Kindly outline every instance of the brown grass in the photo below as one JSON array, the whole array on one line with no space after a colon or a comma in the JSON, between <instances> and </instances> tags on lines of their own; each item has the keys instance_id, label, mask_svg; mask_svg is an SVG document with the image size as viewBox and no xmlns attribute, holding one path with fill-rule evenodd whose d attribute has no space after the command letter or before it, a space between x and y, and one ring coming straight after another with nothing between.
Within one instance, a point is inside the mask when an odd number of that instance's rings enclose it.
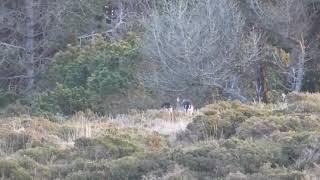
<instances>
[{"instance_id":1,"label":"brown grass","mask_svg":"<svg viewBox=\"0 0 320 180\"><path fill-rule=\"evenodd\" d=\"M45 118L25 116L15 117L8 117L0 119L0 137L5 137L9 134L27 134L30 138L30 146L46 145L55 147L62 150L65 150L73 148L75 140L81 137L92 138L100 137L105 135L120 136L118 137L131 135L134 138L138 139L142 137L147 140L146 144L151 149L156 151L164 147L162 135L170 136L173 140L175 138L175 134L185 129L188 123L192 120L193 116L185 113L175 112L175 119L173 122L168 112L163 110L149 110L145 112L141 112L133 111L128 114L115 117L99 116L89 111L87 112L79 112L70 118L59 122L52 122ZM2 140L0 142L5 149L11 147ZM9 152L7 150L2 149L0 152Z\"/></svg>"}]
</instances>

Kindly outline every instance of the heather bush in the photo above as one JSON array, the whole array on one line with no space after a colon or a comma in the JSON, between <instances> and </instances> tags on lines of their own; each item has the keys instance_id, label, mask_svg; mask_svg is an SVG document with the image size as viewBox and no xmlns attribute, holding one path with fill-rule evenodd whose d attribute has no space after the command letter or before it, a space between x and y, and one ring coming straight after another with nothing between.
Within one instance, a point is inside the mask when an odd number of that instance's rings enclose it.
<instances>
[{"instance_id":1,"label":"heather bush","mask_svg":"<svg viewBox=\"0 0 320 180\"><path fill-rule=\"evenodd\" d=\"M29 156L25 156L21 155L23 156L19 156L17 160L17 163L28 172L29 172L31 176L35 179L49 179L49 174L50 170L48 166L39 163L30 157Z\"/></svg>"},{"instance_id":2,"label":"heather bush","mask_svg":"<svg viewBox=\"0 0 320 180\"><path fill-rule=\"evenodd\" d=\"M320 151L320 119L319 112L311 111L301 111L289 109L293 104L312 100L306 95L297 94L288 96L288 106L281 106L287 102L279 104L245 104L229 101L220 102L206 106L194 115L187 115L177 112L175 121L171 121L166 111L150 110L143 112L133 111L128 114L112 118L95 114L91 111L77 113L68 120L61 117L59 121L52 122L44 118L26 117L1 119L0 133L1 137L0 166L1 174L4 179L19 179L20 175L34 179L109 179L113 180L124 179L156 179L179 180L188 179L270 180L306 180L319 177ZM316 101L317 96L312 93L311 97Z\"/></svg>"},{"instance_id":3,"label":"heather bush","mask_svg":"<svg viewBox=\"0 0 320 180\"><path fill-rule=\"evenodd\" d=\"M278 147L278 144L269 140L260 140L256 141L250 140L242 140L235 138L215 143L209 145L207 144L196 143L194 148L186 148L175 152L174 154L176 161L180 163L194 171L201 173L204 173L213 177L223 177L227 176L231 172L235 172L239 171L248 174L259 172L259 168L263 166L264 163L270 162L276 164L279 160L281 153L281 148Z\"/></svg>"},{"instance_id":4,"label":"heather bush","mask_svg":"<svg viewBox=\"0 0 320 180\"><path fill-rule=\"evenodd\" d=\"M103 137L94 139L92 138L87 138L83 137L75 140L75 147L78 152L79 152L81 157L83 158L87 158L92 160L107 159L117 159L126 156L132 155L133 153L137 153L143 150L133 142L131 142L127 139L123 138L107 136Z\"/></svg>"},{"instance_id":5,"label":"heather bush","mask_svg":"<svg viewBox=\"0 0 320 180\"><path fill-rule=\"evenodd\" d=\"M288 106L288 110L289 112L304 113L310 113L314 112L315 113L320 112L320 93L305 94L301 93L291 93L287 95Z\"/></svg>"},{"instance_id":6,"label":"heather bush","mask_svg":"<svg viewBox=\"0 0 320 180\"><path fill-rule=\"evenodd\" d=\"M152 153L150 154L146 154L141 156L133 157L127 157L116 160L111 163L111 179L114 180L126 179L139 180L141 179L143 175L148 175L146 174L150 173L154 174L156 177L160 177L170 170L174 166L173 162L169 160L166 154Z\"/></svg>"},{"instance_id":7,"label":"heather bush","mask_svg":"<svg viewBox=\"0 0 320 180\"><path fill-rule=\"evenodd\" d=\"M23 180L31 180L32 178L30 174L24 169L19 166L15 160L0 160L0 175L2 179L6 179Z\"/></svg>"},{"instance_id":8,"label":"heather bush","mask_svg":"<svg viewBox=\"0 0 320 180\"><path fill-rule=\"evenodd\" d=\"M21 149L26 149L29 143L30 146L31 142L31 138L28 134L22 133L14 133L10 132L12 133L6 134L0 137L0 149L5 152L8 153L12 153L17 151Z\"/></svg>"},{"instance_id":9,"label":"heather bush","mask_svg":"<svg viewBox=\"0 0 320 180\"><path fill-rule=\"evenodd\" d=\"M271 136L274 132L305 131L316 131L320 129L320 117L315 115L280 115L276 116L256 117L249 118L237 128L237 135L242 138L251 138L249 137L258 138L262 138Z\"/></svg>"},{"instance_id":10,"label":"heather bush","mask_svg":"<svg viewBox=\"0 0 320 180\"><path fill-rule=\"evenodd\" d=\"M45 165L50 164L60 159L66 159L66 154L62 151L59 150L55 148L49 147L38 147L34 148L29 148L20 152L21 156L25 156L30 158L38 163Z\"/></svg>"},{"instance_id":11,"label":"heather bush","mask_svg":"<svg viewBox=\"0 0 320 180\"><path fill-rule=\"evenodd\" d=\"M178 138L181 140L190 141L195 141L202 140L206 139L210 137L224 138L228 138L235 135L238 127L247 120L252 117L256 117L265 116L271 115L272 111L273 110L267 109L264 107L242 104L236 101L226 102L228 101L225 101L214 104L208 105L201 109L202 114L194 118L192 123L189 124L185 132L180 133Z\"/></svg>"}]
</instances>

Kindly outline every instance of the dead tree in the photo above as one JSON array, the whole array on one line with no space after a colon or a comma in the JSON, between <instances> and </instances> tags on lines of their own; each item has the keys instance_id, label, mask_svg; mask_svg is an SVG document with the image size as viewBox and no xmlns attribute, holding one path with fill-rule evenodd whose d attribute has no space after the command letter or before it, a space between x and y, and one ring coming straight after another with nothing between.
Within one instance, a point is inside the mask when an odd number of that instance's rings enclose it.
<instances>
[{"instance_id":1,"label":"dead tree","mask_svg":"<svg viewBox=\"0 0 320 180\"><path fill-rule=\"evenodd\" d=\"M236 1L224 0L199 0L195 1L187 0L178 0L170 1L162 0L161 6L157 6L149 16L145 18L146 31L143 40L143 53L148 62L150 71L144 72L141 77L145 83L146 86L155 89L174 92L181 92L186 91L190 88L195 86L219 88L233 99L247 100L240 87L241 82L238 73L234 71L235 63L239 61L239 57L240 47L244 38L244 18L239 11Z\"/></svg>"}]
</instances>

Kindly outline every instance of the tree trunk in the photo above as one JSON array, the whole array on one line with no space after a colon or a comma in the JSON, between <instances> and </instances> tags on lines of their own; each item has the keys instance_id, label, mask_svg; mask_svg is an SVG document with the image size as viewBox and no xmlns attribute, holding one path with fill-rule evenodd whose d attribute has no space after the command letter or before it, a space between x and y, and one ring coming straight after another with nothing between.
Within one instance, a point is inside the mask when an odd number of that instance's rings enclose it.
<instances>
[{"instance_id":1,"label":"tree trunk","mask_svg":"<svg viewBox=\"0 0 320 180\"><path fill-rule=\"evenodd\" d=\"M266 75L265 68L263 64L259 63L257 67L257 74L256 87L257 97L260 103L260 101L267 103L269 102L268 93L269 92L268 85L268 81L266 77Z\"/></svg>"},{"instance_id":2,"label":"tree trunk","mask_svg":"<svg viewBox=\"0 0 320 180\"><path fill-rule=\"evenodd\" d=\"M35 21L34 16L35 4L34 0L25 0L25 4L26 22L26 29L25 40L26 58L27 76L28 76L27 83L27 90L29 90L33 88L34 84L34 76L35 72L34 71L34 25Z\"/></svg>"},{"instance_id":3,"label":"tree trunk","mask_svg":"<svg viewBox=\"0 0 320 180\"><path fill-rule=\"evenodd\" d=\"M305 63L305 54L306 56L305 50L304 43L302 39L300 42L299 40L299 47L292 49L292 51L290 53L290 71L289 75L291 80L291 85L292 91L299 92L301 91L303 83Z\"/></svg>"},{"instance_id":4,"label":"tree trunk","mask_svg":"<svg viewBox=\"0 0 320 180\"><path fill-rule=\"evenodd\" d=\"M302 88L304 75L305 57L305 49L304 45L303 40L299 42L300 46L300 53L298 58L297 71L297 75L296 80L295 87L294 91L296 92L300 92Z\"/></svg>"}]
</instances>

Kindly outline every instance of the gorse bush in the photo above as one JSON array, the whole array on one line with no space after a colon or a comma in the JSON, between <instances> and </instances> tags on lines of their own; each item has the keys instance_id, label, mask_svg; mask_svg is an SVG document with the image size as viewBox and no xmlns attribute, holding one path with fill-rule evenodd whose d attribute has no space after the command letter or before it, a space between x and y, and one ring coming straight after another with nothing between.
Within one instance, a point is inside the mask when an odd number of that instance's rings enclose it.
<instances>
[{"instance_id":1,"label":"gorse bush","mask_svg":"<svg viewBox=\"0 0 320 180\"><path fill-rule=\"evenodd\" d=\"M127 38L121 41L115 42L106 42L102 37L98 37L87 45L83 47L77 47L71 46L65 51L56 54L45 75L43 75L43 84L48 87L54 87L40 95L37 99L35 107L41 111L46 111L55 113L60 112L67 115L82 110L90 108L96 110L101 110L100 106L104 106L103 103L111 103L109 102L101 101L113 95L126 95L129 87L135 86L135 75L136 69L135 67L138 62L138 55L135 35L129 34Z\"/></svg>"},{"instance_id":2,"label":"gorse bush","mask_svg":"<svg viewBox=\"0 0 320 180\"><path fill-rule=\"evenodd\" d=\"M90 108L90 104L89 99L90 94L88 90L87 90L83 87L75 87L69 88L65 86L62 84L57 84L57 86L52 91L48 91L44 93L43 93L38 97L36 107L37 105L38 110L55 113L71 114L76 112Z\"/></svg>"}]
</instances>

